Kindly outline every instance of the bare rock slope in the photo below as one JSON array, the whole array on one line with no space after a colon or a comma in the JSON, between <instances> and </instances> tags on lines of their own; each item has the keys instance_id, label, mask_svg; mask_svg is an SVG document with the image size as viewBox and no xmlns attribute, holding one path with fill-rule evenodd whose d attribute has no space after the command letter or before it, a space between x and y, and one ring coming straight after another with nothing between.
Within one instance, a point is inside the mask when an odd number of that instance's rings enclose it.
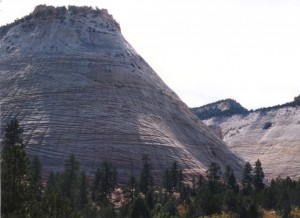
<instances>
[{"instance_id":1,"label":"bare rock slope","mask_svg":"<svg viewBox=\"0 0 300 218\"><path fill-rule=\"evenodd\" d=\"M74 153L84 169L91 174L104 159L111 160L118 170L120 180L125 179L132 173L138 175L140 171L142 155L147 153L151 160L156 178L160 176L165 168L176 160L188 175L196 172L204 173L210 163L214 161L223 166L229 163L239 176L243 161L231 152L226 145L201 122L178 97L173 91L169 89L148 64L143 60L123 37L118 24L106 10L95 10L85 7L56 8L47 6L39 6L32 14L12 24L2 28L0 32L0 79L2 132L10 118L16 117L21 123L25 130L24 138L27 151L30 155L39 155L46 173L52 170L62 170L64 159Z\"/></svg>"},{"instance_id":2,"label":"bare rock slope","mask_svg":"<svg viewBox=\"0 0 300 218\"><path fill-rule=\"evenodd\" d=\"M294 179L300 179L300 110L299 103L295 97L295 101L281 106L276 106L272 108L268 108L260 109L246 113L229 116L213 116L202 121L212 128L230 147L236 154L241 156L252 164L258 159L262 162L266 177L269 179L279 176L284 177L289 176Z\"/></svg>"}]
</instances>

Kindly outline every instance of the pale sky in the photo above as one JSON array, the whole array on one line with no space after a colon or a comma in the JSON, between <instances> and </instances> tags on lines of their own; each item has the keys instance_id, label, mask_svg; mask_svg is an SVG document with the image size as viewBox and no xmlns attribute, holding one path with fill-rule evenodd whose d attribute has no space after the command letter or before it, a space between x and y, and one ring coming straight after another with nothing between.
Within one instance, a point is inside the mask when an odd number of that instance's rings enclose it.
<instances>
[{"instance_id":1,"label":"pale sky","mask_svg":"<svg viewBox=\"0 0 300 218\"><path fill-rule=\"evenodd\" d=\"M153 68L169 87L174 90L185 103L191 107L199 106L226 98L233 98L249 109L276 105L291 101L296 96L300 94L300 0L154 0L148 1L140 0L22 0L0 0L0 26L31 13L36 5L43 4L58 6L77 5L96 6L107 9L121 25L122 32L126 39L136 50Z\"/></svg>"}]
</instances>

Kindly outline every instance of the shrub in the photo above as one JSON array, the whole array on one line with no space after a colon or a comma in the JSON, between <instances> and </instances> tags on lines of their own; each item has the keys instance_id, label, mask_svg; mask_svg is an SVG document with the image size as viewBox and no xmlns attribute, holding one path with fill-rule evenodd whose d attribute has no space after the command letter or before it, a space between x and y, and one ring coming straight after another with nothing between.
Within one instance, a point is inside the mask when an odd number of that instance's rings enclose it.
<instances>
[{"instance_id":1,"label":"shrub","mask_svg":"<svg viewBox=\"0 0 300 218\"><path fill-rule=\"evenodd\" d=\"M273 124L269 121L265 123L263 127L264 130L269 129L272 125Z\"/></svg>"}]
</instances>

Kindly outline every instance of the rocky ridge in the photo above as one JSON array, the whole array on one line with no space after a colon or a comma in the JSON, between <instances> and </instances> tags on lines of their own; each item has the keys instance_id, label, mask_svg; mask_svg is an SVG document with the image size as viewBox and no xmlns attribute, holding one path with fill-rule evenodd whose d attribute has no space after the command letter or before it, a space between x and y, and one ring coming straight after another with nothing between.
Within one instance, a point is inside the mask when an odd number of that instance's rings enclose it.
<instances>
[{"instance_id":1,"label":"rocky ridge","mask_svg":"<svg viewBox=\"0 0 300 218\"><path fill-rule=\"evenodd\" d=\"M247 114L248 112L249 111L240 104L234 100L232 99L224 99L226 100L222 100L209 104L199 107L194 108L190 109L201 119L207 119L212 117L225 116L230 116L236 114Z\"/></svg>"},{"instance_id":2,"label":"rocky ridge","mask_svg":"<svg viewBox=\"0 0 300 218\"><path fill-rule=\"evenodd\" d=\"M38 155L42 161L44 176L53 170L58 171L62 170L64 161L72 152L81 163L81 167L91 176L103 160L108 159L117 167L120 181L125 181L131 173L138 176L141 168L142 154L148 154L153 165L153 170L156 180L160 177L164 169L174 161L179 163L187 177L193 173L204 173L210 163L214 161L223 166L227 164L231 165L237 176L241 175L243 161L229 150L227 146L200 121L178 97L158 76L153 70L122 36L119 25L106 10L93 9L88 7L64 7L38 6L33 13L11 24L0 28L0 62L1 126L2 134L6 124L12 118L17 118L25 129L24 142L29 155Z\"/></svg>"},{"instance_id":3,"label":"rocky ridge","mask_svg":"<svg viewBox=\"0 0 300 218\"><path fill-rule=\"evenodd\" d=\"M202 120L206 124L222 139L228 144L232 151L241 156L247 161L250 161L252 165L258 158L262 161L267 180L279 176L284 177L289 176L294 179L300 179L300 107L296 97L294 102L290 102L283 105L279 105L272 107L258 109L254 111L250 111L246 114L235 114L231 116L217 116Z\"/></svg>"}]
</instances>

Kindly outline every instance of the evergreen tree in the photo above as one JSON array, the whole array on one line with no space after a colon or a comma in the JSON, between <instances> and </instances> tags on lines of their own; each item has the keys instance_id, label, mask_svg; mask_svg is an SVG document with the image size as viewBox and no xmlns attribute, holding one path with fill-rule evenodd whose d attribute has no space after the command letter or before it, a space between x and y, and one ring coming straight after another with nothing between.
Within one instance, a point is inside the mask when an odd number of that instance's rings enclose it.
<instances>
[{"instance_id":1,"label":"evergreen tree","mask_svg":"<svg viewBox=\"0 0 300 218\"><path fill-rule=\"evenodd\" d=\"M64 218L73 217L71 212L75 210L73 209L72 209L70 201L62 194L60 190L58 191L47 191L45 194L42 205L44 213L44 216L39 216L42 217L66 217Z\"/></svg>"},{"instance_id":2,"label":"evergreen tree","mask_svg":"<svg viewBox=\"0 0 300 218\"><path fill-rule=\"evenodd\" d=\"M99 167L95 173L94 179L93 181L92 196L92 200L95 201L99 201L100 199L100 194L101 190L100 187L101 175L101 171Z\"/></svg>"},{"instance_id":3,"label":"evergreen tree","mask_svg":"<svg viewBox=\"0 0 300 218\"><path fill-rule=\"evenodd\" d=\"M197 185L197 190L201 190L202 189L206 186L206 182L204 177L202 177L204 176L200 174L198 178Z\"/></svg>"},{"instance_id":4,"label":"evergreen tree","mask_svg":"<svg viewBox=\"0 0 300 218\"><path fill-rule=\"evenodd\" d=\"M227 165L225 171L225 181L227 188L233 190L234 192L238 192L239 191L239 187L236 181L236 179L234 173L229 165Z\"/></svg>"},{"instance_id":5,"label":"evergreen tree","mask_svg":"<svg viewBox=\"0 0 300 218\"><path fill-rule=\"evenodd\" d=\"M30 163L23 148L22 141L22 136L23 130L16 119L12 119L5 129L4 140L4 145L1 154L1 214L6 215L12 213L16 214L20 211L24 209L25 202L28 200L29 176L29 165Z\"/></svg>"},{"instance_id":6,"label":"evergreen tree","mask_svg":"<svg viewBox=\"0 0 300 218\"><path fill-rule=\"evenodd\" d=\"M106 161L105 160L102 164L101 169L98 168L96 173L95 176L93 190L93 198L98 201L104 203L115 188L117 184L117 172L110 162Z\"/></svg>"},{"instance_id":7,"label":"evergreen tree","mask_svg":"<svg viewBox=\"0 0 300 218\"><path fill-rule=\"evenodd\" d=\"M79 163L75 158L75 157L72 153L69 158L65 161L64 170L62 177L61 189L62 195L66 197L70 202L71 208L75 208L79 192L78 187L78 181L79 167Z\"/></svg>"},{"instance_id":8,"label":"evergreen tree","mask_svg":"<svg viewBox=\"0 0 300 218\"><path fill-rule=\"evenodd\" d=\"M165 189L169 192L173 191L172 190L176 191L180 190L180 189L182 182L183 177L181 168L179 168L177 163L178 162L174 161L171 167L166 169L163 178L163 185Z\"/></svg>"},{"instance_id":9,"label":"evergreen tree","mask_svg":"<svg viewBox=\"0 0 300 218\"><path fill-rule=\"evenodd\" d=\"M79 207L82 208L86 205L87 205L88 201L88 186L87 184L85 171L82 171L80 175L79 190Z\"/></svg>"},{"instance_id":10,"label":"evergreen tree","mask_svg":"<svg viewBox=\"0 0 300 218\"><path fill-rule=\"evenodd\" d=\"M212 193L214 194L218 192L218 188L220 184L219 183L221 176L221 169L220 165L214 162L212 162L209 166L208 170L206 171L208 182L209 187Z\"/></svg>"},{"instance_id":11,"label":"evergreen tree","mask_svg":"<svg viewBox=\"0 0 300 218\"><path fill-rule=\"evenodd\" d=\"M178 191L180 189L183 177L182 173L182 169L180 168L179 167L177 162L175 161L174 161L170 169L171 180L172 188L176 191Z\"/></svg>"},{"instance_id":12,"label":"evergreen tree","mask_svg":"<svg viewBox=\"0 0 300 218\"><path fill-rule=\"evenodd\" d=\"M264 174L261 164L260 160L258 159L255 163L255 165L253 173L253 185L255 189L255 190L259 191L263 189L264 189L264 184L263 180L264 178Z\"/></svg>"},{"instance_id":13,"label":"evergreen tree","mask_svg":"<svg viewBox=\"0 0 300 218\"><path fill-rule=\"evenodd\" d=\"M291 206L290 198L287 192L287 190L286 190L284 191L283 191L280 197L278 202L279 206L280 210L279 208L279 213L285 218L289 217L289 213L290 213L292 209Z\"/></svg>"},{"instance_id":14,"label":"evergreen tree","mask_svg":"<svg viewBox=\"0 0 300 218\"><path fill-rule=\"evenodd\" d=\"M141 196L139 196L133 201L135 202L131 205L130 212L130 217L133 218L151 218L149 208L147 206L144 200Z\"/></svg>"},{"instance_id":15,"label":"evergreen tree","mask_svg":"<svg viewBox=\"0 0 300 218\"><path fill-rule=\"evenodd\" d=\"M30 169L30 186L31 198L33 198L37 200L38 201L40 201L42 197L42 189L43 189L41 173L41 163L38 157L36 155L31 162Z\"/></svg>"},{"instance_id":16,"label":"evergreen tree","mask_svg":"<svg viewBox=\"0 0 300 218\"><path fill-rule=\"evenodd\" d=\"M166 169L163 176L163 187L167 190L165 191L171 192L172 190L172 186L171 175L169 171L169 169Z\"/></svg>"},{"instance_id":17,"label":"evergreen tree","mask_svg":"<svg viewBox=\"0 0 300 218\"><path fill-rule=\"evenodd\" d=\"M149 162L149 157L146 155L144 155L143 158L143 167L141 172L140 181L140 188L141 192L142 192L146 195L148 191L153 185L153 177L151 171L152 168Z\"/></svg>"},{"instance_id":18,"label":"evergreen tree","mask_svg":"<svg viewBox=\"0 0 300 218\"><path fill-rule=\"evenodd\" d=\"M153 189L149 189L145 197L146 203L149 209L152 210L154 206L155 203L154 198L154 191Z\"/></svg>"},{"instance_id":19,"label":"evergreen tree","mask_svg":"<svg viewBox=\"0 0 300 218\"><path fill-rule=\"evenodd\" d=\"M60 175L59 173L54 174L54 172L52 171L49 176L47 182L46 189L46 193L49 192L56 192L60 191L59 183Z\"/></svg>"},{"instance_id":20,"label":"evergreen tree","mask_svg":"<svg viewBox=\"0 0 300 218\"><path fill-rule=\"evenodd\" d=\"M251 193L252 189L252 177L253 179L252 173L252 169L253 171L251 164L248 162L246 162L245 166L244 164L243 174L242 185L242 189L244 194L249 195Z\"/></svg>"},{"instance_id":21,"label":"evergreen tree","mask_svg":"<svg viewBox=\"0 0 300 218\"><path fill-rule=\"evenodd\" d=\"M132 175L131 175L127 183L127 186L129 190L131 203L133 203L135 197L137 193L138 184L137 183L136 178Z\"/></svg>"},{"instance_id":22,"label":"evergreen tree","mask_svg":"<svg viewBox=\"0 0 300 218\"><path fill-rule=\"evenodd\" d=\"M30 166L29 179L29 198L27 202L27 207L26 205L27 210L25 213L30 217L41 217L44 215L42 209L42 195L43 189L41 173L41 164L39 159L36 155L31 162Z\"/></svg>"},{"instance_id":23,"label":"evergreen tree","mask_svg":"<svg viewBox=\"0 0 300 218\"><path fill-rule=\"evenodd\" d=\"M221 169L220 165L214 162L212 162L209 166L207 172L206 170L208 182L209 181L215 182L220 180L221 173Z\"/></svg>"}]
</instances>

